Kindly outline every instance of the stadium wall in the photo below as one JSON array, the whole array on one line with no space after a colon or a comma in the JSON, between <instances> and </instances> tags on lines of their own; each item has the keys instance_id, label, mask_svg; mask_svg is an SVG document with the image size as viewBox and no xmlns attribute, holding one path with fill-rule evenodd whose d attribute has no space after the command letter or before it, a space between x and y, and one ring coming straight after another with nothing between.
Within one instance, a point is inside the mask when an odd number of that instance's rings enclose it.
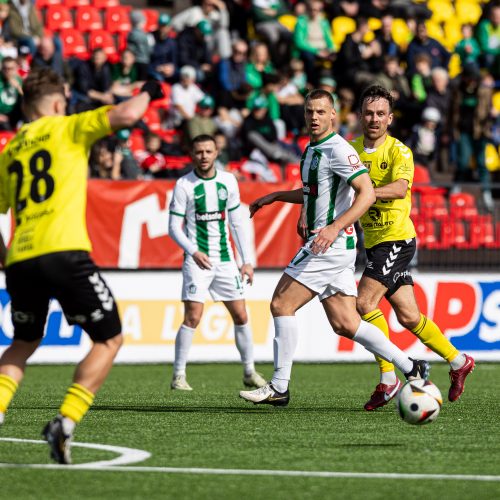
<instances>
[{"instance_id":1,"label":"stadium wall","mask_svg":"<svg viewBox=\"0 0 500 500\"><path fill-rule=\"evenodd\" d=\"M456 347L474 355L477 360L500 360L500 273L485 274L415 274L415 289L422 311L437 322ZM125 344L118 356L118 362L172 362L174 357L174 343L176 332L182 320L183 308L179 301L182 279L180 271L110 271L103 273L115 295L122 315ZM296 359L309 362L370 361L373 357L363 348L333 334L318 301L314 300L297 313L300 329L300 335ZM207 302L200 327L196 331L190 357L190 361L203 362L238 361L238 355L234 342L232 323L223 305L219 303ZM51 306L46 328L46 335L41 347L30 360L35 363L62 363L79 361L89 348L89 340L79 327L69 326L64 319L58 304L54 301ZM257 271L254 286L247 288L247 303L254 334L255 356L258 361L272 361L274 327L269 311L269 301L281 273L276 271ZM382 308L388 316L392 339L411 356L433 360L439 359L414 337L400 327L388 303L384 302ZM10 300L5 288L4 276L0 273L0 346L8 346L12 337L12 326L10 316Z\"/></svg>"}]
</instances>

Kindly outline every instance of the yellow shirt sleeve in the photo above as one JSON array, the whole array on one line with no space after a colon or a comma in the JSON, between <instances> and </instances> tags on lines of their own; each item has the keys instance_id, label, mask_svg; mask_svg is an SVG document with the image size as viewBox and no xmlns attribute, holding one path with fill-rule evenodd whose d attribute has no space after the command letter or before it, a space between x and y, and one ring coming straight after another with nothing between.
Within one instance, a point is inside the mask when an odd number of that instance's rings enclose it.
<instances>
[{"instance_id":1,"label":"yellow shirt sleeve","mask_svg":"<svg viewBox=\"0 0 500 500\"><path fill-rule=\"evenodd\" d=\"M413 183L414 167L412 151L400 141L396 141L393 148L393 164L394 166L392 170L392 182L393 182L399 179L404 179L408 181L410 186Z\"/></svg>"},{"instance_id":2,"label":"yellow shirt sleeve","mask_svg":"<svg viewBox=\"0 0 500 500\"><path fill-rule=\"evenodd\" d=\"M104 106L95 110L79 113L73 116L74 123L72 128L73 140L74 142L84 144L89 150L94 142L113 132L108 117L108 112L113 106Z\"/></svg>"}]
</instances>

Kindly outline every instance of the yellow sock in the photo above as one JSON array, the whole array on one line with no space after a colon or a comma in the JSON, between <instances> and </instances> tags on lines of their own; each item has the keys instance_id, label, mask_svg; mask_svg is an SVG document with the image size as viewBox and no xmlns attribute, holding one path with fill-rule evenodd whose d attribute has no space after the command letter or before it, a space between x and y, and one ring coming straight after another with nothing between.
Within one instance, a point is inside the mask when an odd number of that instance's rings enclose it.
<instances>
[{"instance_id":1,"label":"yellow sock","mask_svg":"<svg viewBox=\"0 0 500 500\"><path fill-rule=\"evenodd\" d=\"M381 310L380 309L376 309L362 316L363 320L372 324L382 331L387 338L389 338L389 328L386 320ZM379 365L381 374L383 373L395 371L394 365L391 363L383 359L376 356L376 360Z\"/></svg>"},{"instance_id":2,"label":"yellow sock","mask_svg":"<svg viewBox=\"0 0 500 500\"><path fill-rule=\"evenodd\" d=\"M14 379L7 375L0 374L0 412L5 413L18 387L18 383Z\"/></svg>"},{"instance_id":3,"label":"yellow sock","mask_svg":"<svg viewBox=\"0 0 500 500\"><path fill-rule=\"evenodd\" d=\"M410 330L428 347L434 352L449 362L459 355L459 352L444 335L438 326L430 319L422 314L421 313L420 322L414 329Z\"/></svg>"},{"instance_id":4,"label":"yellow sock","mask_svg":"<svg viewBox=\"0 0 500 500\"><path fill-rule=\"evenodd\" d=\"M76 423L79 423L94 401L95 395L79 384L75 383L69 387L59 412L64 417L68 417Z\"/></svg>"}]
</instances>

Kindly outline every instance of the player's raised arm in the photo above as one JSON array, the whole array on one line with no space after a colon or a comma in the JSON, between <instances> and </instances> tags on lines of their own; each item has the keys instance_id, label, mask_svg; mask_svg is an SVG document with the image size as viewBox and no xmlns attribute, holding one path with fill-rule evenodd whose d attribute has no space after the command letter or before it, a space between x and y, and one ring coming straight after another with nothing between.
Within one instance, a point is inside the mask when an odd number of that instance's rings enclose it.
<instances>
[{"instance_id":1,"label":"player's raised arm","mask_svg":"<svg viewBox=\"0 0 500 500\"><path fill-rule=\"evenodd\" d=\"M303 204L303 199L302 188L297 189L288 191L279 191L266 195L255 200L250 204L250 218L261 208L266 205L268 205L278 201L299 204Z\"/></svg>"},{"instance_id":2,"label":"player's raised arm","mask_svg":"<svg viewBox=\"0 0 500 500\"><path fill-rule=\"evenodd\" d=\"M122 128L131 127L139 120L140 120L148 108L151 101L164 97L160 83L155 81L148 81L143 85L139 94L111 108L108 112L108 118L112 129L117 130Z\"/></svg>"}]
</instances>

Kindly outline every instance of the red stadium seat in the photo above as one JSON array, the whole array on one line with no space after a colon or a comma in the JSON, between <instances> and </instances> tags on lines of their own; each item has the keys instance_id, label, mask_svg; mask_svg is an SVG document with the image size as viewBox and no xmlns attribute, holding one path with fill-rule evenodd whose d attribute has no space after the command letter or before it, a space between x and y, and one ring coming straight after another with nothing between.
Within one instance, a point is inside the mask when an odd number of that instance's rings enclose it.
<instances>
[{"instance_id":1,"label":"red stadium seat","mask_svg":"<svg viewBox=\"0 0 500 500\"><path fill-rule=\"evenodd\" d=\"M441 222L441 229L440 240L441 248L445 249L452 247L459 249L465 249L469 247L466 235L465 222L449 217L451 218L445 219Z\"/></svg>"},{"instance_id":2,"label":"red stadium seat","mask_svg":"<svg viewBox=\"0 0 500 500\"><path fill-rule=\"evenodd\" d=\"M415 165L414 174L413 184L430 184L431 181L429 172L427 168L420 165Z\"/></svg>"},{"instance_id":3,"label":"red stadium seat","mask_svg":"<svg viewBox=\"0 0 500 500\"><path fill-rule=\"evenodd\" d=\"M444 196L440 194L422 194L420 200L420 212L424 217L432 219L442 219L448 216L448 211L447 204L446 200Z\"/></svg>"},{"instance_id":4,"label":"red stadium seat","mask_svg":"<svg viewBox=\"0 0 500 500\"><path fill-rule=\"evenodd\" d=\"M45 9L51 5L60 5L62 2L62 0L36 0L36 7L39 9Z\"/></svg>"},{"instance_id":5,"label":"red stadium seat","mask_svg":"<svg viewBox=\"0 0 500 500\"><path fill-rule=\"evenodd\" d=\"M481 248L498 248L495 236L495 229L492 220L491 215L482 215L470 220L470 248L474 249Z\"/></svg>"},{"instance_id":6,"label":"red stadium seat","mask_svg":"<svg viewBox=\"0 0 500 500\"><path fill-rule=\"evenodd\" d=\"M77 57L83 59L88 58L88 52L85 40L81 32L75 29L71 28L70 29L62 30L60 33L60 37L62 42L63 52L63 58L72 57Z\"/></svg>"},{"instance_id":7,"label":"red stadium seat","mask_svg":"<svg viewBox=\"0 0 500 500\"><path fill-rule=\"evenodd\" d=\"M127 32L131 30L131 24L130 20L129 11L126 7L120 6L112 7L106 9L105 14L105 26L106 30L110 33Z\"/></svg>"},{"instance_id":8,"label":"red stadium seat","mask_svg":"<svg viewBox=\"0 0 500 500\"><path fill-rule=\"evenodd\" d=\"M285 175L285 180L290 181L302 180L301 179L301 177L300 164L289 164L286 166Z\"/></svg>"},{"instance_id":9,"label":"red stadium seat","mask_svg":"<svg viewBox=\"0 0 500 500\"><path fill-rule=\"evenodd\" d=\"M153 32L157 30L158 28L159 11L152 9L143 9L142 12L144 15L146 19L145 31L148 32Z\"/></svg>"},{"instance_id":10,"label":"red stadium seat","mask_svg":"<svg viewBox=\"0 0 500 500\"><path fill-rule=\"evenodd\" d=\"M449 196L450 208L450 214L456 218L465 219L470 219L476 217L478 214L475 197L468 193L457 193Z\"/></svg>"},{"instance_id":11,"label":"red stadium seat","mask_svg":"<svg viewBox=\"0 0 500 500\"><path fill-rule=\"evenodd\" d=\"M90 0L63 0L63 3L66 7L71 8L77 8L82 6L86 6L90 5Z\"/></svg>"},{"instance_id":12,"label":"red stadium seat","mask_svg":"<svg viewBox=\"0 0 500 500\"><path fill-rule=\"evenodd\" d=\"M76 28L83 32L87 32L98 29L103 29L103 25L100 13L98 9L92 6L80 6L76 11Z\"/></svg>"},{"instance_id":13,"label":"red stadium seat","mask_svg":"<svg viewBox=\"0 0 500 500\"><path fill-rule=\"evenodd\" d=\"M89 37L89 48L90 52L91 52L98 48L102 48L108 57L111 62L117 62L119 58L116 48L114 37L109 33L105 30L95 30L90 32Z\"/></svg>"},{"instance_id":14,"label":"red stadium seat","mask_svg":"<svg viewBox=\"0 0 500 500\"><path fill-rule=\"evenodd\" d=\"M149 107L145 114L144 114L142 119L151 131L156 132L161 128L161 122L159 112L156 108Z\"/></svg>"},{"instance_id":15,"label":"red stadium seat","mask_svg":"<svg viewBox=\"0 0 500 500\"><path fill-rule=\"evenodd\" d=\"M168 169L182 169L184 168L192 162L191 158L188 156L165 156L166 164Z\"/></svg>"},{"instance_id":16,"label":"red stadium seat","mask_svg":"<svg viewBox=\"0 0 500 500\"><path fill-rule=\"evenodd\" d=\"M74 27L73 20L70 10L66 6L60 5L52 5L47 8L45 16L45 25L48 30L53 31L58 31Z\"/></svg>"},{"instance_id":17,"label":"red stadium seat","mask_svg":"<svg viewBox=\"0 0 500 500\"><path fill-rule=\"evenodd\" d=\"M0 151L2 151L11 139L14 137L15 133L7 131L2 131L4 132L0 132Z\"/></svg>"},{"instance_id":18,"label":"red stadium seat","mask_svg":"<svg viewBox=\"0 0 500 500\"><path fill-rule=\"evenodd\" d=\"M303 152L310 141L308 136L298 136L296 140L300 151Z\"/></svg>"},{"instance_id":19,"label":"red stadium seat","mask_svg":"<svg viewBox=\"0 0 500 500\"><path fill-rule=\"evenodd\" d=\"M130 136L128 143L129 146L132 152L141 151L145 149L145 144L144 137L142 134L133 132Z\"/></svg>"},{"instance_id":20,"label":"red stadium seat","mask_svg":"<svg viewBox=\"0 0 500 500\"><path fill-rule=\"evenodd\" d=\"M119 6L120 4L120 0L92 0L92 5L97 8L100 9L105 9L111 7Z\"/></svg>"},{"instance_id":21,"label":"red stadium seat","mask_svg":"<svg viewBox=\"0 0 500 500\"><path fill-rule=\"evenodd\" d=\"M424 248L435 249L440 246L437 241L436 234L436 229L434 224L432 220L429 220L423 217L419 217L415 222L415 227L417 235L417 242L419 248Z\"/></svg>"}]
</instances>

